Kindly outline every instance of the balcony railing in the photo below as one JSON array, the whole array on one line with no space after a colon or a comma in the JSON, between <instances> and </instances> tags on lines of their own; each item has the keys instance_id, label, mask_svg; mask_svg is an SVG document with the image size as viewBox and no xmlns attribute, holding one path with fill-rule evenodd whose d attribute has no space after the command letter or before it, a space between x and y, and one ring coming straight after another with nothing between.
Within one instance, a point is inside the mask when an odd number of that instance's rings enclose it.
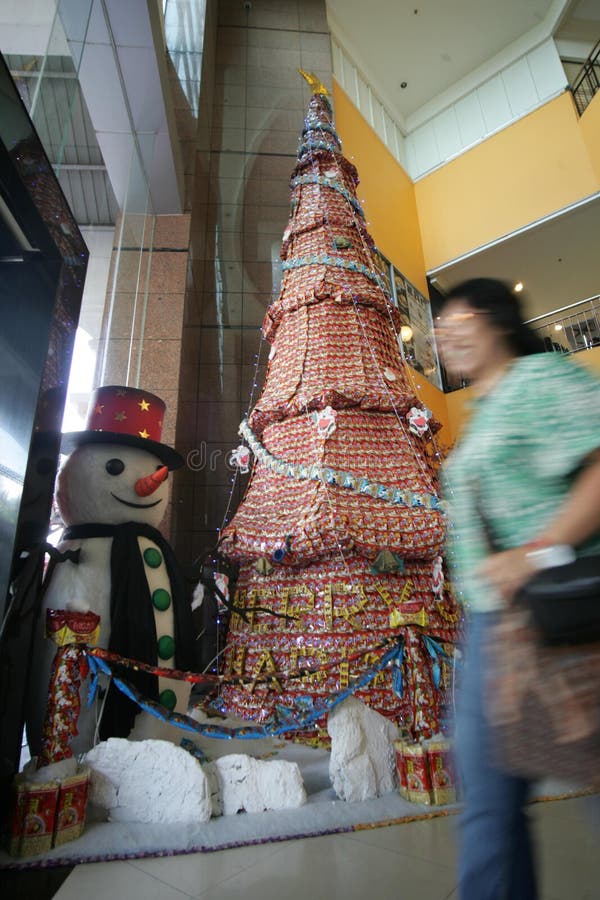
<instances>
[{"instance_id":1,"label":"balcony railing","mask_svg":"<svg viewBox=\"0 0 600 900\"><path fill-rule=\"evenodd\" d=\"M528 324L540 335L548 351L566 353L573 353L591 348L600 345L600 295L594 296L529 320Z\"/></svg>"},{"instance_id":2,"label":"balcony railing","mask_svg":"<svg viewBox=\"0 0 600 900\"><path fill-rule=\"evenodd\" d=\"M587 60L586 60L570 88L580 115L584 112L596 93L600 88L600 41L598 41Z\"/></svg>"},{"instance_id":3,"label":"balcony railing","mask_svg":"<svg viewBox=\"0 0 600 900\"><path fill-rule=\"evenodd\" d=\"M526 322L539 334L547 351L565 354L572 354L600 346L600 294L591 297L533 318ZM456 373L451 376L442 368L444 391L451 392L468 386L468 381L461 375Z\"/></svg>"}]
</instances>

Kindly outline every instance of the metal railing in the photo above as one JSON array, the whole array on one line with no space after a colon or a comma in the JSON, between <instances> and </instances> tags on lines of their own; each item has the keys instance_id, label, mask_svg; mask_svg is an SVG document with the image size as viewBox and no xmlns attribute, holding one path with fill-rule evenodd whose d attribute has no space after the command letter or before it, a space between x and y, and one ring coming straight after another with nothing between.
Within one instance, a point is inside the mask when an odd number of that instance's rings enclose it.
<instances>
[{"instance_id":1,"label":"metal railing","mask_svg":"<svg viewBox=\"0 0 600 900\"><path fill-rule=\"evenodd\" d=\"M600 40L599 40L586 60L570 88L574 98L579 114L582 115L596 93L600 88Z\"/></svg>"},{"instance_id":2,"label":"metal railing","mask_svg":"<svg viewBox=\"0 0 600 900\"><path fill-rule=\"evenodd\" d=\"M558 352L564 354L572 354L585 350L600 346L600 294L594 296L530 319L526 323L541 337L547 352ZM442 367L443 386L444 392L449 393L468 386L468 380L458 373L449 373Z\"/></svg>"},{"instance_id":3,"label":"metal railing","mask_svg":"<svg viewBox=\"0 0 600 900\"><path fill-rule=\"evenodd\" d=\"M547 351L566 353L570 354L600 345L600 295L596 295L528 320L528 324L539 334L543 341Z\"/></svg>"}]
</instances>

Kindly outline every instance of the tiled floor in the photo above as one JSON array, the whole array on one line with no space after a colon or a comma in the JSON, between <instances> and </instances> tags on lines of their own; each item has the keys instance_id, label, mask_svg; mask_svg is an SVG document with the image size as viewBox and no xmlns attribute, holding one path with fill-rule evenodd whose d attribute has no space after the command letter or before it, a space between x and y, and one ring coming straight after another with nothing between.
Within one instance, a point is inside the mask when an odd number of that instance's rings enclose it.
<instances>
[{"instance_id":1,"label":"tiled floor","mask_svg":"<svg viewBox=\"0 0 600 900\"><path fill-rule=\"evenodd\" d=\"M54 895L57 900L185 900L189 898L216 900L242 897L246 900L305 900L387 898L395 900L458 900L455 875L455 816L396 826L212 853L154 859L77 866ZM597 831L590 829L590 798L536 804L531 810L539 840L543 900L600 900L600 844ZM41 887L41 892L12 890L4 897L40 900L53 896Z\"/></svg>"}]
</instances>

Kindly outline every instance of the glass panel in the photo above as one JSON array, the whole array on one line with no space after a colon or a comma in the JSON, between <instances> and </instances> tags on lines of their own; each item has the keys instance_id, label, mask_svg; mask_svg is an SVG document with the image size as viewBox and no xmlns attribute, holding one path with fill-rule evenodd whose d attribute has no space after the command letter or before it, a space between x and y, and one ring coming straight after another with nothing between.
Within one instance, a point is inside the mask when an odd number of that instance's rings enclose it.
<instances>
[{"instance_id":1,"label":"glass panel","mask_svg":"<svg viewBox=\"0 0 600 900\"><path fill-rule=\"evenodd\" d=\"M87 250L4 62L0 61L0 276L0 308L4 313L0 334L0 570L0 615L3 627L0 675L0 756L3 760L0 789L5 794L9 777L18 766L21 749L29 655L36 619L35 588L42 573L42 559L23 555L47 536L60 439L59 427L87 261ZM21 593L6 590L21 574Z\"/></svg>"}]
</instances>

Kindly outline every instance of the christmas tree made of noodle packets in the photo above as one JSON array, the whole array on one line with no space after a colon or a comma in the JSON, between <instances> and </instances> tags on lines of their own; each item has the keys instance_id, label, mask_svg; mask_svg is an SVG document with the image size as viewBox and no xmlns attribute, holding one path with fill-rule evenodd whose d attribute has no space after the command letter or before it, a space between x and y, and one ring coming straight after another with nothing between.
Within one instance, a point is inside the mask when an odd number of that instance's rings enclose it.
<instances>
[{"instance_id":1,"label":"christmas tree made of noodle packets","mask_svg":"<svg viewBox=\"0 0 600 900\"><path fill-rule=\"evenodd\" d=\"M225 686L220 699L223 710L260 722L276 720L282 709L305 707L343 689L375 664L382 654L381 643L394 636L405 641L401 665L389 666L355 696L400 725L411 739L425 739L438 732L449 680L458 615L454 601L445 589L441 555L444 527L431 451L435 425L415 395L398 345L399 317L375 265L375 250L356 192L359 174L342 153L326 89L310 75L312 91L291 183L291 211L281 250L283 276L280 295L267 310L262 332L272 347L263 393L239 430L254 456L250 485L231 523L222 531L220 552L240 564L235 605L245 609L245 617L232 615L225 658L225 675L240 676L250 684ZM310 676L288 679L289 673L320 669Z\"/></svg>"}]
</instances>

